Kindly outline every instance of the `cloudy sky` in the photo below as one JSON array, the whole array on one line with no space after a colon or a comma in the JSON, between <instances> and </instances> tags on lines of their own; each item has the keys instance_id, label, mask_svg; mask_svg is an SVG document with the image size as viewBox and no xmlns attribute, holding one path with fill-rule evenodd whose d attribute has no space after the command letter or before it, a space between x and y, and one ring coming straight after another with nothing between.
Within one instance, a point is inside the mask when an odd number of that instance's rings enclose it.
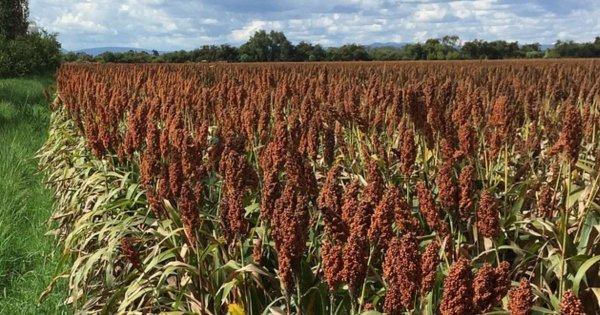
<instances>
[{"instance_id":1,"label":"cloudy sky","mask_svg":"<svg viewBox=\"0 0 600 315\"><path fill-rule=\"evenodd\" d=\"M57 32L64 48L73 50L93 47L116 46L136 47L161 50L191 49L206 44L242 44L258 29L283 31L294 44L302 40L329 46L351 43L369 44L375 42L416 42L445 35L458 35L462 40L481 39L489 40L504 39L513 41L552 44L558 39L570 39L578 41L593 41L596 36L600 36L600 4L598 0L364 0L203 0L196 1L164 0L30 0L30 18L49 31Z\"/></svg>"}]
</instances>

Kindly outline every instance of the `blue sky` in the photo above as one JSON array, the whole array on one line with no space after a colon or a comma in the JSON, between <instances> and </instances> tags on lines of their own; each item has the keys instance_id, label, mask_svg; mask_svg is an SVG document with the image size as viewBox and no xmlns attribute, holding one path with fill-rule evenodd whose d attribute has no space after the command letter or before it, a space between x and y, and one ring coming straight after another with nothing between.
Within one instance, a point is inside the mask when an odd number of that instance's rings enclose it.
<instances>
[{"instance_id":1,"label":"blue sky","mask_svg":"<svg viewBox=\"0 0 600 315\"><path fill-rule=\"evenodd\" d=\"M123 46L163 50L192 49L205 44L242 44L258 29L283 31L293 43L303 40L328 46L350 43L369 44L375 42L416 42L445 35L458 35L462 40L483 39L488 40L503 39L525 43L538 41L543 44L551 44L558 40L593 41L596 36L600 36L600 0L432 0L296 0L204 0L198 1L159 0L30 0L30 18L49 31L58 33L64 48L73 50L92 47Z\"/></svg>"}]
</instances>

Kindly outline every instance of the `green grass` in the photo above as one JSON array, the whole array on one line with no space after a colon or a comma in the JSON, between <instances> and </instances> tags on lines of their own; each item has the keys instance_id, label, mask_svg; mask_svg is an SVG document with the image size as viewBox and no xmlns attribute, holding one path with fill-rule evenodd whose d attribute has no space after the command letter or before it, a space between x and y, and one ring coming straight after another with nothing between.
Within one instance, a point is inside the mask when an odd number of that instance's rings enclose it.
<instances>
[{"instance_id":1,"label":"green grass","mask_svg":"<svg viewBox=\"0 0 600 315\"><path fill-rule=\"evenodd\" d=\"M52 212L52 193L44 189L43 176L38 172L35 154L46 140L50 113L43 91L54 84L52 76L17 79L0 79L0 314L69 314L68 308L63 306L65 290L58 287L42 304L38 304L38 298L53 277L57 262L57 257L52 237L44 236L49 227L46 222Z\"/></svg>"}]
</instances>

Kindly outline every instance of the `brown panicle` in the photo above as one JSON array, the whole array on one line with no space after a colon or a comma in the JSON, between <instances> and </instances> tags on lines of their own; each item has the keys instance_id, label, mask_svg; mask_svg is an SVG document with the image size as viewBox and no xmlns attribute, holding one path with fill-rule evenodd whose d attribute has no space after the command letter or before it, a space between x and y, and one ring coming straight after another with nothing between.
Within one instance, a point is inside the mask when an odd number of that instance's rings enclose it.
<instances>
[{"instance_id":1,"label":"brown panicle","mask_svg":"<svg viewBox=\"0 0 600 315\"><path fill-rule=\"evenodd\" d=\"M402 146L400 152L400 160L402 173L407 177L411 177L416 159L417 153L417 149L414 138L414 133L412 128L405 126L401 135L402 137ZM405 124L408 125L408 123Z\"/></svg>"},{"instance_id":2,"label":"brown panicle","mask_svg":"<svg viewBox=\"0 0 600 315\"><path fill-rule=\"evenodd\" d=\"M358 201L352 201L345 198L349 197L356 192L350 190L355 188L351 186L346 193L343 207L358 206L353 210L347 209L348 214L353 211L353 216L348 218L350 220L349 229L349 234L348 243L345 249L344 256L344 280L349 287L352 298L357 298L363 282L367 274L369 253L368 231L370 220L369 210L370 206L367 202L358 203Z\"/></svg>"},{"instance_id":3,"label":"brown panicle","mask_svg":"<svg viewBox=\"0 0 600 315\"><path fill-rule=\"evenodd\" d=\"M464 124L459 127L458 132L459 151L461 156L462 155L467 158L471 158L475 153L478 146L477 135L476 131L475 131L474 127L468 124Z\"/></svg>"},{"instance_id":4,"label":"brown panicle","mask_svg":"<svg viewBox=\"0 0 600 315\"><path fill-rule=\"evenodd\" d=\"M334 165L329 171L327 175L326 180L320 192L318 200L318 205L323 217L326 235L337 243L341 243L344 242L347 236L347 228L342 219L341 203L342 193L341 187L336 182L342 167L338 165Z\"/></svg>"},{"instance_id":5,"label":"brown panicle","mask_svg":"<svg viewBox=\"0 0 600 315\"><path fill-rule=\"evenodd\" d=\"M438 197L442 206L446 212L451 214L455 213L458 201L458 189L454 183L453 172L453 167L451 163L447 162L443 162L439 170L436 178L436 182L438 189L439 193Z\"/></svg>"},{"instance_id":6,"label":"brown panicle","mask_svg":"<svg viewBox=\"0 0 600 315\"><path fill-rule=\"evenodd\" d=\"M439 310L440 314L445 315L469 315L474 314L473 301L473 291L472 284L473 278L470 261L467 258L461 257L452 266L447 277L444 281L443 290L443 295Z\"/></svg>"},{"instance_id":7,"label":"brown panicle","mask_svg":"<svg viewBox=\"0 0 600 315\"><path fill-rule=\"evenodd\" d=\"M287 181L293 185L305 196L311 200L317 197L319 192L314 172L312 168L302 155L297 152L290 151L287 155L285 165L285 170Z\"/></svg>"},{"instance_id":8,"label":"brown panicle","mask_svg":"<svg viewBox=\"0 0 600 315\"><path fill-rule=\"evenodd\" d=\"M488 264L483 264L477 273L473 282L473 305L478 313L484 313L490 310L495 305L499 303L509 290L510 286L510 264L504 260L498 267L494 268Z\"/></svg>"},{"instance_id":9,"label":"brown panicle","mask_svg":"<svg viewBox=\"0 0 600 315\"><path fill-rule=\"evenodd\" d=\"M474 293L473 302L474 307L477 313L484 313L493 307L494 298L495 298L494 294L497 276L494 268L490 264L486 263L480 267L474 279L473 284L473 289Z\"/></svg>"},{"instance_id":10,"label":"brown panicle","mask_svg":"<svg viewBox=\"0 0 600 315\"><path fill-rule=\"evenodd\" d=\"M510 263L506 261L502 261L495 269L495 273L496 275L495 279L494 294L494 300L493 305L499 304L502 299L508 292L511 286L511 274Z\"/></svg>"},{"instance_id":11,"label":"brown panicle","mask_svg":"<svg viewBox=\"0 0 600 315\"><path fill-rule=\"evenodd\" d=\"M510 290L509 295L509 309L511 315L530 315L533 307L534 297L532 291L530 282L526 278L522 278L519 287L514 288Z\"/></svg>"},{"instance_id":12,"label":"brown panicle","mask_svg":"<svg viewBox=\"0 0 600 315\"><path fill-rule=\"evenodd\" d=\"M551 156L559 152L564 152L569 161L573 166L577 161L579 156L580 146L583 138L582 119L579 111L575 105L569 104L566 110L566 115L558 141L553 146L550 151Z\"/></svg>"},{"instance_id":13,"label":"brown panicle","mask_svg":"<svg viewBox=\"0 0 600 315\"><path fill-rule=\"evenodd\" d=\"M480 206L477 212L477 228L480 234L484 236L489 238L493 238L497 236L500 231L499 220L499 215L498 208L496 203L496 199L493 193L486 189L482 194L480 200Z\"/></svg>"},{"instance_id":14,"label":"brown panicle","mask_svg":"<svg viewBox=\"0 0 600 315\"><path fill-rule=\"evenodd\" d=\"M369 246L367 236L363 232L362 225L358 223L353 223L350 230L350 235L344 253L344 265L343 274L344 282L348 285L352 298L357 298L363 282L366 276L368 266Z\"/></svg>"},{"instance_id":15,"label":"brown panicle","mask_svg":"<svg viewBox=\"0 0 600 315\"><path fill-rule=\"evenodd\" d=\"M488 130L488 135L491 137L488 141L490 145L490 156L492 160L495 160L498 156L504 144L509 141L510 131L510 114L508 100L507 96L501 96L496 99L493 105L491 114L488 120L488 126L493 128L493 130Z\"/></svg>"},{"instance_id":16,"label":"brown panicle","mask_svg":"<svg viewBox=\"0 0 600 315\"><path fill-rule=\"evenodd\" d=\"M294 275L298 273L300 259L304 252L308 235L309 218L308 211L308 201L292 183L287 183L280 198L276 201L273 213L272 228L272 234L275 244L275 248L278 254L279 275L282 283L287 293L292 293L294 286Z\"/></svg>"},{"instance_id":17,"label":"brown panicle","mask_svg":"<svg viewBox=\"0 0 600 315\"><path fill-rule=\"evenodd\" d=\"M586 315L584 310L583 305L579 299L575 296L572 290L568 290L563 294L560 305L560 309L561 315Z\"/></svg>"},{"instance_id":18,"label":"brown panicle","mask_svg":"<svg viewBox=\"0 0 600 315\"><path fill-rule=\"evenodd\" d=\"M371 219L368 235L371 244L376 246L385 250L388 244L394 236L394 233L392 229L392 224L394 221L394 204L398 195L396 187L389 187L380 202L377 206Z\"/></svg>"},{"instance_id":19,"label":"brown panicle","mask_svg":"<svg viewBox=\"0 0 600 315\"><path fill-rule=\"evenodd\" d=\"M401 238L393 238L386 252L383 267L383 276L387 284L388 290L386 294L384 308L387 314L401 314L403 308L412 309L415 296L417 294L421 281L421 258L419 254L417 241L415 235L411 233L407 233Z\"/></svg>"},{"instance_id":20,"label":"brown panicle","mask_svg":"<svg viewBox=\"0 0 600 315\"><path fill-rule=\"evenodd\" d=\"M348 228L351 226L353 219L358 209L359 205L358 197L361 189L361 184L357 181L353 181L346 189L343 195L342 200L342 219L345 224Z\"/></svg>"},{"instance_id":21,"label":"brown panicle","mask_svg":"<svg viewBox=\"0 0 600 315\"><path fill-rule=\"evenodd\" d=\"M263 184L261 196L260 218L263 220L270 221L272 220L273 210L275 206L276 200L278 200L281 194L281 186L278 179L279 171L276 169L273 170L263 171Z\"/></svg>"},{"instance_id":22,"label":"brown panicle","mask_svg":"<svg viewBox=\"0 0 600 315\"><path fill-rule=\"evenodd\" d=\"M245 218L245 210L243 202L244 194L255 185L257 181L257 177L252 168L249 164L244 154L238 152L243 150L243 143L233 143L233 139L231 143L226 144L219 165L219 171L223 181L222 195L220 211L221 219L221 225L223 229L225 237L229 244L232 245L237 237L244 237L249 229L249 225Z\"/></svg>"},{"instance_id":23,"label":"brown panicle","mask_svg":"<svg viewBox=\"0 0 600 315\"><path fill-rule=\"evenodd\" d=\"M198 226L199 216L198 210L198 206L196 203L196 198L194 195L193 191L188 184L184 184L181 190L181 193L178 199L178 207L181 214L184 227L184 231L189 242L190 246L195 247L196 243L196 237L195 230Z\"/></svg>"},{"instance_id":24,"label":"brown panicle","mask_svg":"<svg viewBox=\"0 0 600 315\"><path fill-rule=\"evenodd\" d=\"M367 181L368 183L363 194L362 201L368 204L373 210L377 205L381 199L385 190L385 184L382 176L375 160L371 160L368 164L367 177Z\"/></svg>"},{"instance_id":25,"label":"brown panicle","mask_svg":"<svg viewBox=\"0 0 600 315\"><path fill-rule=\"evenodd\" d=\"M343 281L344 261L343 248L343 244L339 243L334 244L328 238L324 238L322 243L321 252L322 259L323 263L323 269L324 277L330 291L332 292L336 291L339 285Z\"/></svg>"},{"instance_id":26,"label":"brown panicle","mask_svg":"<svg viewBox=\"0 0 600 315\"><path fill-rule=\"evenodd\" d=\"M171 151L168 165L169 180L168 184L169 184L170 191L173 196L179 196L182 188L184 184L185 180L183 173L181 161L181 155L174 150Z\"/></svg>"},{"instance_id":27,"label":"brown panicle","mask_svg":"<svg viewBox=\"0 0 600 315\"><path fill-rule=\"evenodd\" d=\"M439 211L434 201L433 196L431 192L426 186L423 182L417 182L416 187L417 195L419 203L419 209L425 218L428 226L432 229L436 231L442 236L448 235L449 231L449 227L447 223L441 219Z\"/></svg>"},{"instance_id":28,"label":"brown panicle","mask_svg":"<svg viewBox=\"0 0 600 315\"><path fill-rule=\"evenodd\" d=\"M132 265L141 272L143 271L142 264L139 255L138 251L136 250L130 237L123 237L120 241L121 246L123 253Z\"/></svg>"},{"instance_id":29,"label":"brown panicle","mask_svg":"<svg viewBox=\"0 0 600 315\"><path fill-rule=\"evenodd\" d=\"M263 186L262 185L261 199L260 218L270 222L275 202L279 197L281 193L281 186L279 183L279 177L280 169L284 166L285 158L284 144L280 141L271 141L266 145L265 149L261 151L260 166L262 170Z\"/></svg>"},{"instance_id":30,"label":"brown panicle","mask_svg":"<svg viewBox=\"0 0 600 315\"><path fill-rule=\"evenodd\" d=\"M468 221L471 216L472 206L473 208L473 202L472 197L474 189L475 173L475 168L470 164L462 168L459 177L460 194L459 205L459 215L462 222Z\"/></svg>"},{"instance_id":31,"label":"brown panicle","mask_svg":"<svg viewBox=\"0 0 600 315\"><path fill-rule=\"evenodd\" d=\"M437 240L432 240L427 246L422 256L421 265L421 274L422 274L420 290L421 296L427 295L432 289L436 279L438 265L439 263L439 257L440 245Z\"/></svg>"},{"instance_id":32,"label":"brown panicle","mask_svg":"<svg viewBox=\"0 0 600 315\"><path fill-rule=\"evenodd\" d=\"M457 152L453 146L451 141L450 141L446 138L442 138L439 143L440 143L440 149L443 163L453 164L456 160L456 156L461 152Z\"/></svg>"},{"instance_id":33,"label":"brown panicle","mask_svg":"<svg viewBox=\"0 0 600 315\"><path fill-rule=\"evenodd\" d=\"M328 125L323 132L323 158L326 165L332 165L334 161L335 157L335 143L336 141L335 136L334 127Z\"/></svg>"}]
</instances>

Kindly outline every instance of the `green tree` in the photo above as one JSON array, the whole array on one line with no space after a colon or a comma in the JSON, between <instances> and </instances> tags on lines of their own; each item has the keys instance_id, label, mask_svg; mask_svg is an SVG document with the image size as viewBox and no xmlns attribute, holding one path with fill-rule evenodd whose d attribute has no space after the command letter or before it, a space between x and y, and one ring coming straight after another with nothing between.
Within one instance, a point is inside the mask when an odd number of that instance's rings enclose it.
<instances>
[{"instance_id":1,"label":"green tree","mask_svg":"<svg viewBox=\"0 0 600 315\"><path fill-rule=\"evenodd\" d=\"M456 48L458 45L460 39L458 36L454 35L446 35L441 39L441 43L443 46Z\"/></svg>"},{"instance_id":2,"label":"green tree","mask_svg":"<svg viewBox=\"0 0 600 315\"><path fill-rule=\"evenodd\" d=\"M239 53L237 48L232 46L228 44L222 44L220 47L218 60L224 60L228 62L232 62L240 60L239 59Z\"/></svg>"},{"instance_id":3,"label":"green tree","mask_svg":"<svg viewBox=\"0 0 600 315\"><path fill-rule=\"evenodd\" d=\"M61 58L60 45L56 39L56 35L42 32L38 33L26 34L13 40L3 40L0 35L0 76L20 76L35 73L42 73L52 71L59 65Z\"/></svg>"},{"instance_id":4,"label":"green tree","mask_svg":"<svg viewBox=\"0 0 600 315\"><path fill-rule=\"evenodd\" d=\"M427 55L427 53L423 46L419 43L415 44L410 44L405 46L404 49L404 54L403 59L410 60L419 60L426 59Z\"/></svg>"},{"instance_id":5,"label":"green tree","mask_svg":"<svg viewBox=\"0 0 600 315\"><path fill-rule=\"evenodd\" d=\"M261 30L256 32L247 42L240 47L240 52L244 58L242 61L272 61L273 59L271 48L273 44L272 44L270 36L263 30Z\"/></svg>"},{"instance_id":6,"label":"green tree","mask_svg":"<svg viewBox=\"0 0 600 315\"><path fill-rule=\"evenodd\" d=\"M338 48L329 48L327 51L327 59L334 61L367 61L372 59L365 47L361 45L355 44L348 44L342 46Z\"/></svg>"},{"instance_id":7,"label":"green tree","mask_svg":"<svg viewBox=\"0 0 600 315\"><path fill-rule=\"evenodd\" d=\"M294 47L282 32L272 31L268 33L264 30L260 30L255 33L248 41L240 47L240 54L243 56L242 61L258 61L262 62L269 61L286 61L293 60L294 54Z\"/></svg>"},{"instance_id":8,"label":"green tree","mask_svg":"<svg viewBox=\"0 0 600 315\"><path fill-rule=\"evenodd\" d=\"M28 28L28 19L29 13L27 0L0 0L0 35L9 40L13 40L20 36L26 35Z\"/></svg>"},{"instance_id":9,"label":"green tree","mask_svg":"<svg viewBox=\"0 0 600 315\"><path fill-rule=\"evenodd\" d=\"M107 51L97 56L96 59L97 60L100 62L104 62L111 63L117 62L117 58L115 54L112 52Z\"/></svg>"},{"instance_id":10,"label":"green tree","mask_svg":"<svg viewBox=\"0 0 600 315\"><path fill-rule=\"evenodd\" d=\"M273 58L273 61L289 61L293 60L294 52L294 47L291 43L286 37L283 32L271 31L269 35L271 40L271 50Z\"/></svg>"},{"instance_id":11,"label":"green tree","mask_svg":"<svg viewBox=\"0 0 600 315\"><path fill-rule=\"evenodd\" d=\"M320 61L325 60L325 51L320 44L314 45L304 41L302 41L295 46L294 52L294 56L293 60L300 61Z\"/></svg>"},{"instance_id":12,"label":"green tree","mask_svg":"<svg viewBox=\"0 0 600 315\"><path fill-rule=\"evenodd\" d=\"M65 62L76 62L78 59L78 55L76 52L70 51L64 54L63 53L62 60Z\"/></svg>"}]
</instances>

